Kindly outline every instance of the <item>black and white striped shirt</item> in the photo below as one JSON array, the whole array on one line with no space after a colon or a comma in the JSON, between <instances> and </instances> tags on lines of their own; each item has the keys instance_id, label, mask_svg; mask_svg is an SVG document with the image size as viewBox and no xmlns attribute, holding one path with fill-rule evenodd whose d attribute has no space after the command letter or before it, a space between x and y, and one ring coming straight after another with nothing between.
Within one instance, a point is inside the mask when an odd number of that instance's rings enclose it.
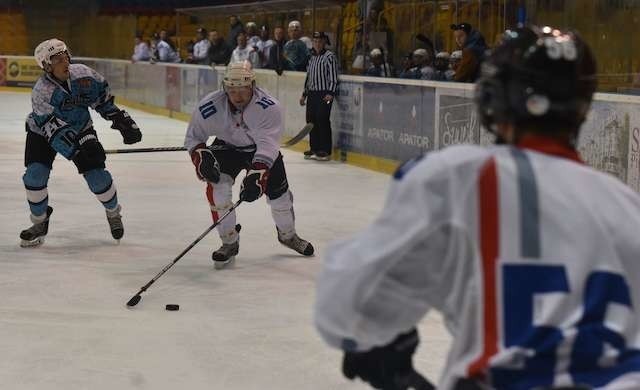
<instances>
[{"instance_id":1,"label":"black and white striped shirt","mask_svg":"<svg viewBox=\"0 0 640 390\"><path fill-rule=\"evenodd\" d=\"M335 96L338 82L337 59L334 53L324 49L320 54L316 54L314 50L312 50L312 55L308 63L307 74L305 82L304 95L306 96L309 92L326 91Z\"/></svg>"}]
</instances>

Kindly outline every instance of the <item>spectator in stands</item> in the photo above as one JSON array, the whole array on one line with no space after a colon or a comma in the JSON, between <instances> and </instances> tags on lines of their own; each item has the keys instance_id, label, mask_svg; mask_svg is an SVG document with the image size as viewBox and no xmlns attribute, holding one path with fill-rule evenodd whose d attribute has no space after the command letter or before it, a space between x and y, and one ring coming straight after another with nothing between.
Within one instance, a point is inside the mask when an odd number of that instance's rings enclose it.
<instances>
[{"instance_id":1,"label":"spectator in stands","mask_svg":"<svg viewBox=\"0 0 640 390\"><path fill-rule=\"evenodd\" d=\"M462 57L460 65L454 77L455 81L464 82L474 82L479 75L480 65L484 58L487 47L485 40L481 33L477 30L473 30L471 25L467 23L461 23L459 24L452 24L451 28L454 32L454 37L458 46L462 51Z\"/></svg>"},{"instance_id":2,"label":"spectator in stands","mask_svg":"<svg viewBox=\"0 0 640 390\"><path fill-rule=\"evenodd\" d=\"M453 81L457 70L460 64L460 62L462 58L462 52L461 50L457 50L453 52L452 53L450 57L450 69L448 73L447 72L447 77L448 81Z\"/></svg>"},{"instance_id":3,"label":"spectator in stands","mask_svg":"<svg viewBox=\"0 0 640 390\"><path fill-rule=\"evenodd\" d=\"M202 27L197 29L197 40L193 48L193 54L189 57L187 62L197 64L206 65L210 65L209 53L211 45L210 41L206 38L208 34L206 29Z\"/></svg>"},{"instance_id":4,"label":"spectator in stands","mask_svg":"<svg viewBox=\"0 0 640 390\"><path fill-rule=\"evenodd\" d=\"M212 66L219 65L226 65L229 63L232 51L232 50L222 36L220 36L216 30L209 31L208 37L210 42L209 57L209 62Z\"/></svg>"},{"instance_id":5,"label":"spectator in stands","mask_svg":"<svg viewBox=\"0 0 640 390\"><path fill-rule=\"evenodd\" d=\"M247 45L247 36L245 32L241 31L237 36L237 46L232 53L230 62L233 63L249 61L254 69L259 68L260 66L258 55L253 47Z\"/></svg>"},{"instance_id":6,"label":"spectator in stands","mask_svg":"<svg viewBox=\"0 0 640 390\"><path fill-rule=\"evenodd\" d=\"M147 43L143 39L142 35L138 34L135 38L134 52L131 58L132 62L149 61L151 57L150 49Z\"/></svg>"},{"instance_id":7,"label":"spectator in stands","mask_svg":"<svg viewBox=\"0 0 640 390\"><path fill-rule=\"evenodd\" d=\"M152 46L154 47L152 61L155 62L166 62L175 63L182 62L177 52L170 46L168 42L164 41L158 34L154 34Z\"/></svg>"},{"instance_id":8,"label":"spectator in stands","mask_svg":"<svg viewBox=\"0 0 640 390\"><path fill-rule=\"evenodd\" d=\"M447 73L450 69L449 65L450 61L450 54L447 52L439 52L436 56L434 62L434 66L433 66L435 70L433 80L436 81L448 81L447 77Z\"/></svg>"},{"instance_id":9,"label":"spectator in stands","mask_svg":"<svg viewBox=\"0 0 640 390\"><path fill-rule=\"evenodd\" d=\"M432 80L435 74L435 70L432 66L432 60L429 55L429 53L426 49L420 48L414 51L412 57L413 67L405 73L404 78L408 78L428 80Z\"/></svg>"},{"instance_id":10,"label":"spectator in stands","mask_svg":"<svg viewBox=\"0 0 640 390\"><path fill-rule=\"evenodd\" d=\"M363 32L361 26L356 30L355 39L355 44L352 51L352 72L356 74L361 74L365 71L371 66L369 41L368 34L365 34L364 39L364 47L363 44Z\"/></svg>"},{"instance_id":11,"label":"spectator in stands","mask_svg":"<svg viewBox=\"0 0 640 390\"><path fill-rule=\"evenodd\" d=\"M170 37L167 31L168 30L161 30L159 36L160 34L160 39L170 45L172 49L173 50L177 52L177 47L175 43Z\"/></svg>"},{"instance_id":12,"label":"spectator in stands","mask_svg":"<svg viewBox=\"0 0 640 390\"><path fill-rule=\"evenodd\" d=\"M243 24L236 15L232 15L229 17L230 29L228 39L228 46L232 48L237 46L237 35L242 31L244 31Z\"/></svg>"},{"instance_id":13,"label":"spectator in stands","mask_svg":"<svg viewBox=\"0 0 640 390\"><path fill-rule=\"evenodd\" d=\"M284 44L285 46L284 29L281 27L276 27L274 30L274 44L270 47L268 59L267 68L275 70L278 75L282 74L283 70L288 69L286 60L284 56Z\"/></svg>"},{"instance_id":14,"label":"spectator in stands","mask_svg":"<svg viewBox=\"0 0 640 390\"><path fill-rule=\"evenodd\" d=\"M302 33L302 28L300 22L295 20L290 22L288 26L289 41L284 45L284 55L288 63L287 70L305 71L309 60L310 54L309 50L304 42L300 40Z\"/></svg>"},{"instance_id":15,"label":"spectator in stands","mask_svg":"<svg viewBox=\"0 0 640 390\"><path fill-rule=\"evenodd\" d=\"M366 30L373 32L387 32L389 29L388 22L384 16L380 16L381 8L375 7L371 7L369 11L368 15L366 19Z\"/></svg>"},{"instance_id":16,"label":"spectator in stands","mask_svg":"<svg viewBox=\"0 0 640 390\"><path fill-rule=\"evenodd\" d=\"M326 50L329 40L324 32L314 32L313 37L313 43L312 56L309 62L302 96L299 101L301 105L307 104L306 113L306 122L315 124L310 134L310 150L304 152L305 159L316 159L320 161L329 161L332 150L332 132L330 120L330 113L334 97L337 91L338 80L337 59L333 52Z\"/></svg>"},{"instance_id":17,"label":"spectator in stands","mask_svg":"<svg viewBox=\"0 0 640 390\"><path fill-rule=\"evenodd\" d=\"M270 52L270 48L274 45L274 41L269 38L269 31L267 26L263 25L260 29L260 36L258 41L256 42L255 47L256 47L260 62L260 68L267 68Z\"/></svg>"},{"instance_id":18,"label":"spectator in stands","mask_svg":"<svg viewBox=\"0 0 640 390\"><path fill-rule=\"evenodd\" d=\"M245 24L247 25L245 30L247 34L247 39L248 45L255 48L257 44L260 39L260 37L258 33L258 28L256 23L254 22L249 22Z\"/></svg>"},{"instance_id":19,"label":"spectator in stands","mask_svg":"<svg viewBox=\"0 0 640 390\"><path fill-rule=\"evenodd\" d=\"M401 63L400 72L398 76L400 78L415 78L415 76L412 71L413 66L413 52L409 52L401 58Z\"/></svg>"},{"instance_id":20,"label":"spectator in stands","mask_svg":"<svg viewBox=\"0 0 640 390\"><path fill-rule=\"evenodd\" d=\"M393 77L394 73L392 66L388 64L385 60L382 49L376 48L370 52L371 63L372 63L365 73L365 76L376 77Z\"/></svg>"}]
</instances>

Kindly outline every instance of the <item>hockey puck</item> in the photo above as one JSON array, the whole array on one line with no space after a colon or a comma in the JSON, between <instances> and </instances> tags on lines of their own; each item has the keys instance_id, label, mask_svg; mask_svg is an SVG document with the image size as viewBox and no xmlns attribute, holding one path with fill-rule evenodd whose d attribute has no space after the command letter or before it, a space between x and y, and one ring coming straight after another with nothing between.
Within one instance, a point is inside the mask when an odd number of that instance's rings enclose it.
<instances>
[{"instance_id":1,"label":"hockey puck","mask_svg":"<svg viewBox=\"0 0 640 390\"><path fill-rule=\"evenodd\" d=\"M165 307L166 310L171 311L178 311L179 309L179 305L177 304L167 304Z\"/></svg>"}]
</instances>

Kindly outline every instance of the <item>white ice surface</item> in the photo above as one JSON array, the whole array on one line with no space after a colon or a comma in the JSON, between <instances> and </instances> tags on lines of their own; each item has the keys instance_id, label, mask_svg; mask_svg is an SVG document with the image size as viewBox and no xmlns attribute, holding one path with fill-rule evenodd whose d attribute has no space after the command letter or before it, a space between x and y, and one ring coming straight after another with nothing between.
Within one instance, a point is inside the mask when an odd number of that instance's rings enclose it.
<instances>
[{"instance_id":1,"label":"white ice surface","mask_svg":"<svg viewBox=\"0 0 640 390\"><path fill-rule=\"evenodd\" d=\"M30 111L28 93L0 93L0 389L157 389L366 389L361 382L348 382L340 373L341 353L324 345L311 323L316 281L326 244L335 239L347 237L372 221L383 203L390 177L336 162L324 163L303 160L300 153L283 151L296 212L298 234L315 245L316 257L306 259L279 245L269 210L264 200L239 206L238 221L242 226L240 253L232 270L215 271L209 254L221 243L213 231L150 288L136 308L127 310L125 302L211 224L203 184L197 180L186 152L108 155L107 167L114 177L123 210L125 235L119 246L110 237L104 211L72 164L58 155L49 182L50 205L55 208L44 247L23 250L18 244L19 231L31 225L22 181L25 115ZM435 381L441 370L450 339L437 315L429 315L420 325L422 342L415 360L418 369ZM145 139L135 147L182 146L186 123L129 109L143 131ZM95 126L105 148L123 148L120 135L96 114ZM167 303L180 304L179 312L164 311Z\"/></svg>"}]
</instances>

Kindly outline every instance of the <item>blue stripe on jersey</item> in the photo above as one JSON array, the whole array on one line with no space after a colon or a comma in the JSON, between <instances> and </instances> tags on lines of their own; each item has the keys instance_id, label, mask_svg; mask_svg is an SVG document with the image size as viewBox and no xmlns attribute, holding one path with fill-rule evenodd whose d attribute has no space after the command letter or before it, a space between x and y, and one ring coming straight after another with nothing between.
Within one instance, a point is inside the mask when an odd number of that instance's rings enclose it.
<instances>
[{"instance_id":1,"label":"blue stripe on jersey","mask_svg":"<svg viewBox=\"0 0 640 390\"><path fill-rule=\"evenodd\" d=\"M524 151L516 148L511 148L512 154L516 165L518 176L518 186L520 209L520 217L521 229L520 233L521 241L521 255L526 258L539 258L541 254L540 233L540 223L539 205L536 178L530 160Z\"/></svg>"}]
</instances>

